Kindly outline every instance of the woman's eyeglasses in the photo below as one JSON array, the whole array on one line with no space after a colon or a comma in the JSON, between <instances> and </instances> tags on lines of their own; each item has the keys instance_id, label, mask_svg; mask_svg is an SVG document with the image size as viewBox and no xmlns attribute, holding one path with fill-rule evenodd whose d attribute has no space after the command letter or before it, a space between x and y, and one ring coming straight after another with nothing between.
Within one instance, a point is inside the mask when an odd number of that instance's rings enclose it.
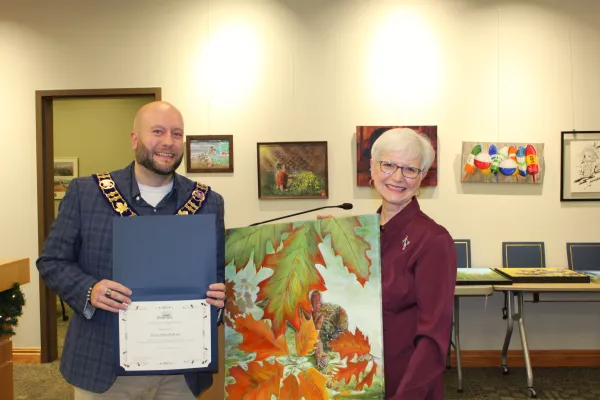
<instances>
[{"instance_id":1,"label":"woman's eyeglasses","mask_svg":"<svg viewBox=\"0 0 600 400\"><path fill-rule=\"evenodd\" d=\"M399 169L401 169L403 176L407 178L413 179L417 177L423 170L419 168L407 166L400 166L390 162L386 161L379 161L380 168L383 173L388 175L392 175Z\"/></svg>"}]
</instances>

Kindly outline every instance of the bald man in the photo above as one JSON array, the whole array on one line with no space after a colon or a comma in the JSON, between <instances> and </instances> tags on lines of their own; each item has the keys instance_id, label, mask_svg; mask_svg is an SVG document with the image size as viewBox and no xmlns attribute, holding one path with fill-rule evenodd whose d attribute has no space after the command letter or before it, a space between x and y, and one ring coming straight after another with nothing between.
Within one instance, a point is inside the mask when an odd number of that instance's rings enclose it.
<instances>
[{"instance_id":1,"label":"bald man","mask_svg":"<svg viewBox=\"0 0 600 400\"><path fill-rule=\"evenodd\" d=\"M112 219L116 217L186 214L216 214L218 283L211 284L207 292L207 302L221 310L225 303L224 268L224 202L222 197L208 187L175 173L183 158L184 124L182 114L172 105L165 102L152 102L142 107L135 117L131 140L136 160L122 170L73 179L59 207L58 217L53 224L42 253L36 264L42 278L75 312L69 325L62 356L60 370L65 379L74 386L76 400L104 399L153 399L157 400L178 399L194 399L212 383L212 375L208 373L192 373L181 375L117 376L114 358L114 314L131 302L131 290L112 279ZM111 201L118 194L124 201Z\"/></svg>"}]
</instances>

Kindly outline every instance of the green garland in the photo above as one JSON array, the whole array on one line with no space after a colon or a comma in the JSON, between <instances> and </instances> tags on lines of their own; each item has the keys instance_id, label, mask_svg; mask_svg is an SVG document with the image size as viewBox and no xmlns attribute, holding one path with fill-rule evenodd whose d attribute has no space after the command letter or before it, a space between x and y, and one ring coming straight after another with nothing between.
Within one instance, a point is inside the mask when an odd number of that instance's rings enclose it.
<instances>
[{"instance_id":1,"label":"green garland","mask_svg":"<svg viewBox=\"0 0 600 400\"><path fill-rule=\"evenodd\" d=\"M24 294L20 289L19 283L15 283L12 289L0 292L0 336L7 334L12 335L16 334L12 328L18 325L18 319L22 314L22 309L25 304Z\"/></svg>"}]
</instances>

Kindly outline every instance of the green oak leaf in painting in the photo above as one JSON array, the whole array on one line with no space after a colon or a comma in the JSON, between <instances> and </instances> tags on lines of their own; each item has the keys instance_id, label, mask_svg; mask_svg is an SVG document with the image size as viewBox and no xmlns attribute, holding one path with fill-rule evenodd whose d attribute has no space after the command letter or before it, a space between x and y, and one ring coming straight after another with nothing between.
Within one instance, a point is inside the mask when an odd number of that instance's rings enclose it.
<instances>
[{"instance_id":1,"label":"green oak leaf in painting","mask_svg":"<svg viewBox=\"0 0 600 400\"><path fill-rule=\"evenodd\" d=\"M313 290L323 291L327 290L324 279L318 271L314 264L326 265L318 247L320 239L317 233L310 224L298 226L289 237L285 239L282 250L276 253L266 255L262 267L273 269L273 275L259 284L260 290L256 301L269 299L264 309L264 318L272 320L272 328L276 337L286 332L286 322L288 322L299 332L301 323L300 308L311 314L309 295Z\"/></svg>"},{"instance_id":2,"label":"green oak leaf in painting","mask_svg":"<svg viewBox=\"0 0 600 400\"><path fill-rule=\"evenodd\" d=\"M266 249L267 242L271 242L274 249L276 249L280 246L282 234L292 232L292 223L287 224L274 224L263 226L240 228L233 230L228 230L226 240L226 256L225 265L228 265L235 260L236 272L239 272L248 262L253 249L254 253L253 261L256 268L260 268L267 252Z\"/></svg>"},{"instance_id":3,"label":"green oak leaf in painting","mask_svg":"<svg viewBox=\"0 0 600 400\"><path fill-rule=\"evenodd\" d=\"M370 250L370 244L357 234L354 229L362 226L358 217L338 219L330 218L320 220L321 226L320 230L323 237L331 234L332 246L335 254L341 257L344 264L350 273L354 274L360 284L364 287L365 283L369 280L371 265L371 261L367 255L367 251Z\"/></svg>"}]
</instances>

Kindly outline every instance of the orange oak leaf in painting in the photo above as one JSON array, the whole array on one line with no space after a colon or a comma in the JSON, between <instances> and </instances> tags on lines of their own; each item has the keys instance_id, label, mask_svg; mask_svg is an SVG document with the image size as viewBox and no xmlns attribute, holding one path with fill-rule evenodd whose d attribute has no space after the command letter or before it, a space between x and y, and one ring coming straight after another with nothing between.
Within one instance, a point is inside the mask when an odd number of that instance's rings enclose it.
<instances>
[{"instance_id":1,"label":"orange oak leaf in painting","mask_svg":"<svg viewBox=\"0 0 600 400\"><path fill-rule=\"evenodd\" d=\"M371 386L373 381L373 378L376 372L377 366L378 365L374 362L373 361L373 366L370 371L363 379L362 381L361 381L357 384L355 389L359 391L364 389L365 386Z\"/></svg>"},{"instance_id":2,"label":"orange oak leaf in painting","mask_svg":"<svg viewBox=\"0 0 600 400\"><path fill-rule=\"evenodd\" d=\"M227 230L226 236L225 265L229 265L233 260L235 263L236 272L238 272L246 266L253 250L254 254L253 258L255 267L258 271L262 264L266 253L266 246L269 240L276 251L281 243L281 237L284 233L292 231L292 223L287 224L274 224L256 227L239 228L234 230Z\"/></svg>"},{"instance_id":3,"label":"orange oak leaf in painting","mask_svg":"<svg viewBox=\"0 0 600 400\"><path fill-rule=\"evenodd\" d=\"M352 376L356 376L357 382L360 374L365 371L369 363L368 359L363 361L353 362L348 362L346 368L340 368L334 378L335 380L340 381L345 380L345 384L348 385L352 378Z\"/></svg>"},{"instance_id":4,"label":"orange oak leaf in painting","mask_svg":"<svg viewBox=\"0 0 600 400\"><path fill-rule=\"evenodd\" d=\"M354 334L347 330L341 333L338 338L330 342L329 345L332 350L339 353L341 359L347 358L352 359L355 354L361 357L370 353L371 349L368 339L363 334L357 327Z\"/></svg>"},{"instance_id":5,"label":"orange oak leaf in painting","mask_svg":"<svg viewBox=\"0 0 600 400\"><path fill-rule=\"evenodd\" d=\"M364 286L370 276L371 262L366 253L370 248L370 244L363 239L362 237L355 233L354 228L362 226L358 218L354 217L352 218L343 218L339 219L331 218L320 220L321 228L321 233L324 237L329 234L331 235L331 243L335 254L341 257L344 264L350 273L354 274L361 285Z\"/></svg>"},{"instance_id":6,"label":"orange oak leaf in painting","mask_svg":"<svg viewBox=\"0 0 600 400\"><path fill-rule=\"evenodd\" d=\"M235 383L226 386L226 390L229 395L229 399L259 400L270 399L272 395L279 396L280 390L280 382L283 376L284 366L275 361L274 365L267 362L260 363L256 362L250 362L247 371L239 366L235 366L230 369L230 376L235 379Z\"/></svg>"},{"instance_id":7,"label":"orange oak leaf in painting","mask_svg":"<svg viewBox=\"0 0 600 400\"><path fill-rule=\"evenodd\" d=\"M300 328L300 307L310 314L311 306L309 299L310 292L314 290L321 291L327 290L324 280L316 268L315 264L326 265L318 247L320 240L315 230L308 225L303 225L296 228L284 242L282 250L274 254L266 255L262 267L273 269L273 275L259 283L260 292L257 297L257 302L270 298L264 310L264 318L272 320L272 328L276 337L285 333L287 320L298 332Z\"/></svg>"},{"instance_id":8,"label":"orange oak leaf in painting","mask_svg":"<svg viewBox=\"0 0 600 400\"><path fill-rule=\"evenodd\" d=\"M224 318L224 323L229 326L233 328L233 319L243 314L239 308L236 303L236 297L234 288L235 282L226 280L225 283L226 288L225 293L228 300L225 305L226 311Z\"/></svg>"},{"instance_id":9,"label":"orange oak leaf in painting","mask_svg":"<svg viewBox=\"0 0 600 400\"><path fill-rule=\"evenodd\" d=\"M281 335L275 339L272 329L265 321L256 321L252 315L248 314L247 316L235 319L234 321L237 331L242 334L243 338L242 342L239 346L240 350L249 353L256 352L256 357L255 361L261 361L273 356L287 355L289 352L287 343L284 335Z\"/></svg>"},{"instance_id":10,"label":"orange oak leaf in painting","mask_svg":"<svg viewBox=\"0 0 600 400\"><path fill-rule=\"evenodd\" d=\"M300 390L300 396L304 396L308 400L325 400L331 398L326 386L327 378L314 368L311 368L306 371L299 373L298 375Z\"/></svg>"},{"instance_id":11,"label":"orange oak leaf in painting","mask_svg":"<svg viewBox=\"0 0 600 400\"><path fill-rule=\"evenodd\" d=\"M308 319L308 320L303 317L301 317L300 329L297 333L295 339L297 352L298 356L305 356L310 354L315 350L315 345L319 339L319 332L316 328L312 318Z\"/></svg>"},{"instance_id":12,"label":"orange oak leaf in painting","mask_svg":"<svg viewBox=\"0 0 600 400\"><path fill-rule=\"evenodd\" d=\"M281 389L279 399L299 399L301 398L300 394L300 390L298 381L295 375L290 375L284 379L282 388Z\"/></svg>"}]
</instances>

